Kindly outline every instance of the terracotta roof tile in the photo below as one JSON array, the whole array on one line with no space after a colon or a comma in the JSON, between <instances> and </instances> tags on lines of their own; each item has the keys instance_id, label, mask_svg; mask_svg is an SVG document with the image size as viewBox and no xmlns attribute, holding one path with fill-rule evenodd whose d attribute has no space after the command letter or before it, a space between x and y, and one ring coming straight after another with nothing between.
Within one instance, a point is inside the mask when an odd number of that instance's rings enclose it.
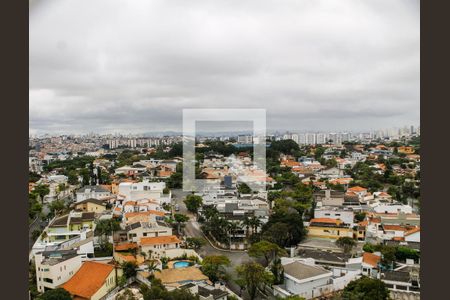
<instances>
[{"instance_id":1,"label":"terracotta roof tile","mask_svg":"<svg viewBox=\"0 0 450 300\"><path fill-rule=\"evenodd\" d=\"M144 237L140 239L140 244L143 245L151 245L166 244L181 243L181 242L175 235L171 235L172 236L147 237Z\"/></svg>"},{"instance_id":2,"label":"terracotta roof tile","mask_svg":"<svg viewBox=\"0 0 450 300\"><path fill-rule=\"evenodd\" d=\"M341 223L340 221L335 219L329 218L315 218L310 220L310 223L326 223L337 224Z\"/></svg>"},{"instance_id":3,"label":"terracotta roof tile","mask_svg":"<svg viewBox=\"0 0 450 300\"><path fill-rule=\"evenodd\" d=\"M86 261L70 280L61 286L66 290L72 295L81 297L89 299L91 297L102 287L106 279L114 269L114 266L107 264L94 262L90 261Z\"/></svg>"},{"instance_id":4,"label":"terracotta roof tile","mask_svg":"<svg viewBox=\"0 0 450 300\"><path fill-rule=\"evenodd\" d=\"M379 262L380 262L381 258L381 257L372 253L368 252L364 252L363 257L363 262L372 266L372 267L376 267Z\"/></svg>"},{"instance_id":5,"label":"terracotta roof tile","mask_svg":"<svg viewBox=\"0 0 450 300\"><path fill-rule=\"evenodd\" d=\"M121 243L123 244L119 244L115 246L115 250L118 251L126 251L126 250L138 248L138 245L135 243Z\"/></svg>"},{"instance_id":6,"label":"terracotta roof tile","mask_svg":"<svg viewBox=\"0 0 450 300\"><path fill-rule=\"evenodd\" d=\"M359 186L355 186L355 187L348 188L348 191L359 192L367 191L367 189Z\"/></svg>"}]
</instances>

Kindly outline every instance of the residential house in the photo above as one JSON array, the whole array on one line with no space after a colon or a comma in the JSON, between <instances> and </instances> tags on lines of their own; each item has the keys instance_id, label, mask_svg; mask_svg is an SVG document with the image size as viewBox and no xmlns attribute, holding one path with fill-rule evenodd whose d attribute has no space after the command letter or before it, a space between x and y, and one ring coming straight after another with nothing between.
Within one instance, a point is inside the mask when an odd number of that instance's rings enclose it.
<instances>
[{"instance_id":1,"label":"residential house","mask_svg":"<svg viewBox=\"0 0 450 300\"><path fill-rule=\"evenodd\" d=\"M354 234L353 230L350 224L345 224L343 221L329 218L319 218L315 219L311 219L309 223L308 230L308 237L316 237L337 239L341 237L352 237L353 239Z\"/></svg>"},{"instance_id":2,"label":"residential house","mask_svg":"<svg viewBox=\"0 0 450 300\"><path fill-rule=\"evenodd\" d=\"M374 207L374 211L377 213L392 214L396 214L400 213L411 214L412 212L412 207L409 205L404 204L400 203L378 203L380 204Z\"/></svg>"},{"instance_id":3,"label":"residential house","mask_svg":"<svg viewBox=\"0 0 450 300\"><path fill-rule=\"evenodd\" d=\"M90 198L75 203L74 208L75 210L85 212L93 212L99 214L103 213L106 209L106 204L101 200Z\"/></svg>"},{"instance_id":4,"label":"residential house","mask_svg":"<svg viewBox=\"0 0 450 300\"><path fill-rule=\"evenodd\" d=\"M63 251L46 251L35 253L36 278L37 282L37 288L38 292L42 293L50 289L54 289L69 280L78 270L82 266L81 256L77 254L77 250L67 250Z\"/></svg>"},{"instance_id":5,"label":"residential house","mask_svg":"<svg viewBox=\"0 0 450 300\"><path fill-rule=\"evenodd\" d=\"M124 214L122 220L126 225L138 222L149 222L160 221L164 221L166 213L162 211L152 210L147 210L149 211L139 212L129 212Z\"/></svg>"},{"instance_id":6,"label":"residential house","mask_svg":"<svg viewBox=\"0 0 450 300\"><path fill-rule=\"evenodd\" d=\"M172 228L165 223L160 221L155 221L153 222L137 222L126 226L127 235L129 242L138 242L144 237L149 237L172 236Z\"/></svg>"},{"instance_id":7,"label":"residential house","mask_svg":"<svg viewBox=\"0 0 450 300\"><path fill-rule=\"evenodd\" d=\"M347 192L351 192L356 194L359 197L360 201L364 199L368 192L367 189L359 186L355 186L350 188L349 189L348 187Z\"/></svg>"},{"instance_id":8,"label":"residential house","mask_svg":"<svg viewBox=\"0 0 450 300\"><path fill-rule=\"evenodd\" d=\"M353 209L347 207L343 207L321 206L323 207L319 207L314 210L314 218L329 218L337 220L340 220L347 224L353 224L354 222L354 214Z\"/></svg>"},{"instance_id":9,"label":"residential house","mask_svg":"<svg viewBox=\"0 0 450 300\"><path fill-rule=\"evenodd\" d=\"M99 185L91 186L88 185L81 188L76 191L76 201L79 202L88 199L93 199L91 198L98 199L102 199L111 196L111 191L106 188Z\"/></svg>"},{"instance_id":10,"label":"residential house","mask_svg":"<svg viewBox=\"0 0 450 300\"><path fill-rule=\"evenodd\" d=\"M322 295L320 288L328 286L332 278L333 274L332 272L322 267L318 266L305 264L304 262L298 261L294 261L283 265L284 271L284 283L279 286L275 286L274 292L275 296L279 296L284 297L293 295L297 295L306 299L311 299Z\"/></svg>"},{"instance_id":11,"label":"residential house","mask_svg":"<svg viewBox=\"0 0 450 300\"><path fill-rule=\"evenodd\" d=\"M165 236L144 237L140 238L139 243L143 252L148 253L151 249L154 253L163 254L165 250L174 249L179 249L181 242L175 235L167 235Z\"/></svg>"},{"instance_id":12,"label":"residential house","mask_svg":"<svg viewBox=\"0 0 450 300\"><path fill-rule=\"evenodd\" d=\"M117 286L117 278L122 274L121 270L116 270L114 265L90 261L85 261L81 267L73 276L73 277L60 287L62 287L71 294L74 299L81 299L97 300L101 299Z\"/></svg>"},{"instance_id":13,"label":"residential house","mask_svg":"<svg viewBox=\"0 0 450 300\"><path fill-rule=\"evenodd\" d=\"M390 291L390 294L393 299L407 299L420 300L420 267L417 265L404 265L392 271L386 271L382 273L380 279L385 283L387 287Z\"/></svg>"},{"instance_id":14,"label":"residential house","mask_svg":"<svg viewBox=\"0 0 450 300\"><path fill-rule=\"evenodd\" d=\"M364 252L363 254L362 265L362 274L370 277L377 278L378 278L379 270L379 264L381 260L381 253L377 252L377 253Z\"/></svg>"},{"instance_id":15,"label":"residential house","mask_svg":"<svg viewBox=\"0 0 450 300\"><path fill-rule=\"evenodd\" d=\"M71 211L69 214L62 216L54 218L48 227L46 232L47 236L46 240L51 242L68 240L69 239L78 236L83 232L93 230L95 229L95 212L83 212Z\"/></svg>"},{"instance_id":16,"label":"residential house","mask_svg":"<svg viewBox=\"0 0 450 300\"><path fill-rule=\"evenodd\" d=\"M345 194L344 192L327 189L328 190L324 190L313 193L313 197L315 202L321 202L323 207L324 206L341 206L344 204L345 198Z\"/></svg>"},{"instance_id":17,"label":"residential house","mask_svg":"<svg viewBox=\"0 0 450 300\"><path fill-rule=\"evenodd\" d=\"M155 200L160 204L166 203L170 203L171 195L170 190L168 194L163 194L166 187L166 182L150 182L147 179L142 182L121 182L119 185L118 195L123 198L127 200L151 199Z\"/></svg>"},{"instance_id":18,"label":"residential house","mask_svg":"<svg viewBox=\"0 0 450 300\"><path fill-rule=\"evenodd\" d=\"M181 286L180 289L188 290L194 295L198 295L200 300L227 300L230 293L227 288L223 285L217 284L213 286L208 284L202 283L195 283L191 282Z\"/></svg>"},{"instance_id":19,"label":"residential house","mask_svg":"<svg viewBox=\"0 0 450 300\"><path fill-rule=\"evenodd\" d=\"M198 268L194 266L190 267L171 269L164 269L154 274L155 278L160 279L163 285L170 290L171 289L177 288L183 285L190 283L201 283L209 281L208 277L203 274Z\"/></svg>"}]
</instances>

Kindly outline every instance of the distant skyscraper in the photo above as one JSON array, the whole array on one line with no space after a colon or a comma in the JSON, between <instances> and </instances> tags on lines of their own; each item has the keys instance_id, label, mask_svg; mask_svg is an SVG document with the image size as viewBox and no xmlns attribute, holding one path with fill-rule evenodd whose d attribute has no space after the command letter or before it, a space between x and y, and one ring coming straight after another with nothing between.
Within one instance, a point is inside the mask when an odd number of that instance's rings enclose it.
<instances>
[{"instance_id":1,"label":"distant skyscraper","mask_svg":"<svg viewBox=\"0 0 450 300\"><path fill-rule=\"evenodd\" d=\"M306 138L306 144L313 145L317 144L316 143L316 134L314 133L307 133Z\"/></svg>"}]
</instances>

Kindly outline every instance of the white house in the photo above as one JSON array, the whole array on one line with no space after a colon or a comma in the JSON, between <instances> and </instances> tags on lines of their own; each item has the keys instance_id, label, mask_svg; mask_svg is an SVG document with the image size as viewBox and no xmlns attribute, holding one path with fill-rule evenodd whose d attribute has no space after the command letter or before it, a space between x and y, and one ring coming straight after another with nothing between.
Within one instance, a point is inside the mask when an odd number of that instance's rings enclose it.
<instances>
[{"instance_id":1,"label":"white house","mask_svg":"<svg viewBox=\"0 0 450 300\"><path fill-rule=\"evenodd\" d=\"M348 208L334 207L327 206L323 207L317 208L314 211L314 218L325 218L338 219L342 221L347 224L353 224L354 222L354 213L352 209Z\"/></svg>"},{"instance_id":2,"label":"white house","mask_svg":"<svg viewBox=\"0 0 450 300\"><path fill-rule=\"evenodd\" d=\"M283 264L284 270L284 281L283 285L274 287L274 295L284 297L292 295L297 295L306 299L311 299L321 295L320 290L321 287L327 287L330 283L334 273L322 267L308 264L299 260L295 260L293 261L289 261Z\"/></svg>"},{"instance_id":3,"label":"white house","mask_svg":"<svg viewBox=\"0 0 450 300\"><path fill-rule=\"evenodd\" d=\"M127 199L125 200L151 199L157 200L160 204L165 203L170 203L171 193L164 194L164 190L166 186L165 182L149 182L147 179L142 182L123 182L119 184L119 196Z\"/></svg>"},{"instance_id":4,"label":"white house","mask_svg":"<svg viewBox=\"0 0 450 300\"><path fill-rule=\"evenodd\" d=\"M82 264L81 257L76 250L63 250L61 251L46 251L35 254L37 288L40 293L44 292L50 289L54 289L69 280L80 268Z\"/></svg>"},{"instance_id":5,"label":"white house","mask_svg":"<svg viewBox=\"0 0 450 300\"><path fill-rule=\"evenodd\" d=\"M172 236L172 228L167 226L164 222L156 221L154 222L139 222L133 223L127 226L126 227L127 235L129 242L139 242L142 238L149 237L153 237Z\"/></svg>"},{"instance_id":6,"label":"white house","mask_svg":"<svg viewBox=\"0 0 450 300\"><path fill-rule=\"evenodd\" d=\"M381 203L373 208L376 213L394 214L403 213L408 214L412 214L412 208L411 206L399 203Z\"/></svg>"},{"instance_id":7,"label":"white house","mask_svg":"<svg viewBox=\"0 0 450 300\"><path fill-rule=\"evenodd\" d=\"M95 199L100 199L105 198L111 196L111 192L107 189L101 186L97 185L93 186L85 186L76 191L76 200L77 202L92 198Z\"/></svg>"},{"instance_id":8,"label":"white house","mask_svg":"<svg viewBox=\"0 0 450 300\"><path fill-rule=\"evenodd\" d=\"M311 299L326 295L336 291L341 290L350 282L358 278L361 274L361 270L334 267L330 270L324 268L315 264L315 260L310 258L304 259L293 257L295 258L282 258L281 261L284 268L284 283L281 285L274 286L274 295L282 298L290 296L297 295L306 299Z\"/></svg>"}]
</instances>

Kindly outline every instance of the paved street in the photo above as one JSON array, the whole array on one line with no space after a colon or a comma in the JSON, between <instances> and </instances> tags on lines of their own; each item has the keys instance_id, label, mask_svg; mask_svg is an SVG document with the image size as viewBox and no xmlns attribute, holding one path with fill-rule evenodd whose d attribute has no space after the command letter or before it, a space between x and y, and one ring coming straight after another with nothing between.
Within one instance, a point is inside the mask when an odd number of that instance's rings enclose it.
<instances>
[{"instance_id":1,"label":"paved street","mask_svg":"<svg viewBox=\"0 0 450 300\"><path fill-rule=\"evenodd\" d=\"M199 255L203 257L211 255L223 255L229 258L231 262L230 266L225 269L230 274L232 278L236 278L237 276L235 271L235 267L252 260L246 252L237 251L229 252L231 251L221 250L213 247L208 243L201 248L197 251ZM191 219L185 224L184 232L187 237L200 237L205 238L200 228L200 224L196 221L194 215L187 211L186 207L183 201L185 197L190 192L185 192L181 190L172 190L173 195L176 195L173 200L173 205L177 204L179 205L179 209L178 213L187 214ZM229 281L227 285L231 290L237 294L239 294L240 289L239 286L232 281Z\"/></svg>"},{"instance_id":2,"label":"paved street","mask_svg":"<svg viewBox=\"0 0 450 300\"><path fill-rule=\"evenodd\" d=\"M31 223L29 227L29 252L33 246L35 242L35 241L32 236L33 231L38 230L42 231L46 226L47 226L48 222L46 219L46 217L42 218L39 216L37 220L34 221L36 222ZM67 205L73 200L72 192L70 192L61 200L64 200L66 206ZM43 207L42 208L42 215L47 216L50 211L48 205L48 203L44 203ZM72 191L73 189L69 190Z\"/></svg>"}]
</instances>

